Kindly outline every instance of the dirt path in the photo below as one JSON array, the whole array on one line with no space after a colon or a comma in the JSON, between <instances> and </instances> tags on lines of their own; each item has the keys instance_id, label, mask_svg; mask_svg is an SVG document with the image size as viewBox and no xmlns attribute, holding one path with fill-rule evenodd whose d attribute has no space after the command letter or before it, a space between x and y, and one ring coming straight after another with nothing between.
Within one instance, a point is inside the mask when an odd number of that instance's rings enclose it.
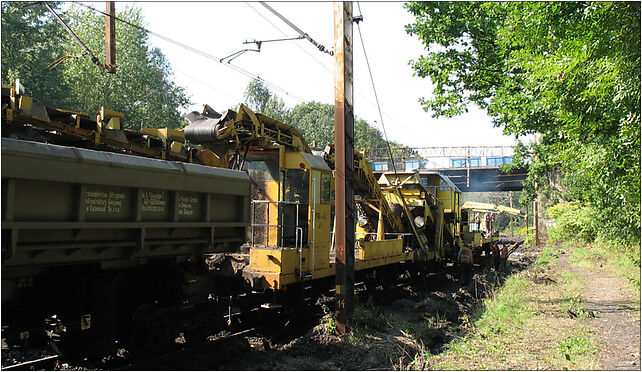
<instances>
[{"instance_id":1,"label":"dirt path","mask_svg":"<svg viewBox=\"0 0 642 372\"><path fill-rule=\"evenodd\" d=\"M626 284L624 280L615 276L604 269L588 269L571 265L567 263L568 255L564 255L560 263L571 271L579 274L585 277L587 281L587 288L584 294L586 301L585 308L594 312L595 318L591 319L590 325L596 330L603 343L603 362L605 370L640 370L640 314L630 296L625 290Z\"/></svg>"}]
</instances>

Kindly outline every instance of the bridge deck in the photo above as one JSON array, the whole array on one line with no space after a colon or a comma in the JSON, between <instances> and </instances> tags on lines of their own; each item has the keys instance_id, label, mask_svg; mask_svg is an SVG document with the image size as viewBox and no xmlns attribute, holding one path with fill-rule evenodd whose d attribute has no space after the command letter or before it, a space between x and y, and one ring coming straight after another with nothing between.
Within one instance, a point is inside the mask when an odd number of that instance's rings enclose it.
<instances>
[{"instance_id":1,"label":"bridge deck","mask_svg":"<svg viewBox=\"0 0 642 372\"><path fill-rule=\"evenodd\" d=\"M499 167L487 167L453 168L425 169L439 172L449 177L454 184L463 192L480 192L503 191L517 191L522 190L524 181L527 175L526 169L521 169L508 173L501 173Z\"/></svg>"}]
</instances>

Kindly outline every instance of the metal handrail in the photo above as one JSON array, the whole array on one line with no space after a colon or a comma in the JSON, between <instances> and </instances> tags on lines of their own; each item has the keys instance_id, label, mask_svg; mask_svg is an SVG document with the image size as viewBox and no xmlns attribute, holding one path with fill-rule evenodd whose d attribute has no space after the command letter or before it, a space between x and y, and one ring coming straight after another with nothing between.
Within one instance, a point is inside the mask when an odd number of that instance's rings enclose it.
<instances>
[{"instance_id":1,"label":"metal handrail","mask_svg":"<svg viewBox=\"0 0 642 372\"><path fill-rule=\"evenodd\" d=\"M384 235L405 236L409 236L414 234L410 233L397 233L391 232L393 233L384 233ZM355 234L366 235L377 235L377 233L375 232L355 232Z\"/></svg>"},{"instance_id":2,"label":"metal handrail","mask_svg":"<svg viewBox=\"0 0 642 372\"><path fill-rule=\"evenodd\" d=\"M284 227L289 226L295 226L295 249L301 249L303 245L303 230L299 225L300 205L302 204L298 201L284 201L278 200L274 201L270 200L251 200L252 208L252 215L251 232L252 236L251 240L253 247L255 244L255 227L259 227L266 228L265 241L265 246L269 246L269 228L278 228L277 233L280 233L279 243L277 243L277 248L283 248L284 244ZM275 204L296 205L296 216L294 225L276 224L269 224L256 223L256 204L266 204L267 206L266 214L269 220L270 214L270 205ZM277 218L283 221L283 210ZM299 237L299 229L300 231L300 240Z\"/></svg>"},{"instance_id":3,"label":"metal handrail","mask_svg":"<svg viewBox=\"0 0 642 372\"><path fill-rule=\"evenodd\" d=\"M282 204L299 205L302 204L298 201L293 201L295 202L289 201L281 201L263 200L252 200L251 203L255 203L278 204Z\"/></svg>"},{"instance_id":4,"label":"metal handrail","mask_svg":"<svg viewBox=\"0 0 642 372\"><path fill-rule=\"evenodd\" d=\"M300 227L296 227L295 234L295 250L296 248L299 254L299 278L302 278L303 274L302 269L302 254L303 232L303 228Z\"/></svg>"}]
</instances>

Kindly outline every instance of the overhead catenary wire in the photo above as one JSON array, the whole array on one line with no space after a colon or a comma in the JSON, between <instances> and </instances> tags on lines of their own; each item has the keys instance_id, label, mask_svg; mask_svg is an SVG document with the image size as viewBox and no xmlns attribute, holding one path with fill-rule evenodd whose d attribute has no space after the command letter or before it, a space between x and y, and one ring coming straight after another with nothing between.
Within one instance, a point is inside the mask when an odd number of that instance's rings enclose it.
<instances>
[{"instance_id":1,"label":"overhead catenary wire","mask_svg":"<svg viewBox=\"0 0 642 372\"><path fill-rule=\"evenodd\" d=\"M188 45L147 29L146 27L140 26L115 16L113 16L115 20L134 28L141 30L175 45L190 51L203 57L211 60L229 68L250 78L258 79L270 87L281 92L286 95L291 97L300 102L305 102L302 98L275 84L238 66L222 62L220 58L208 53ZM108 16L111 16L104 12L83 3L79 3L77 4L98 13Z\"/></svg>"},{"instance_id":2,"label":"overhead catenary wire","mask_svg":"<svg viewBox=\"0 0 642 372\"><path fill-rule=\"evenodd\" d=\"M263 1L259 1L259 3L296 31L302 36L309 41L314 45L322 52L326 53L332 56L334 52L326 48L321 44L312 39L308 34L299 28L290 21L285 17L278 12L267 4L267 3Z\"/></svg>"},{"instance_id":3,"label":"overhead catenary wire","mask_svg":"<svg viewBox=\"0 0 642 372\"><path fill-rule=\"evenodd\" d=\"M309 52L298 43L293 44L301 50L331 74L335 73L322 62L312 54ZM251 2L245 2L251 9L282 34L282 35L287 36L287 33L277 26L255 8L253 7Z\"/></svg>"},{"instance_id":4,"label":"overhead catenary wire","mask_svg":"<svg viewBox=\"0 0 642 372\"><path fill-rule=\"evenodd\" d=\"M129 26L143 31L177 46L192 52L205 58L223 65L247 77L260 80L268 86L294 99L300 103L305 103L304 99L273 83L238 66L231 64L221 62L220 58L176 40L150 30L147 28L130 22L116 16L113 16L115 20ZM330 74L334 73L320 61L304 49L298 44L294 44L325 68ZM253 10L284 35L288 35L259 12L250 5L252 4L247 3ZM112 16L91 6L78 2L77 4L100 14L107 16ZM390 115L384 113L388 118L406 130L412 132L411 130ZM360 92L355 89L355 93L373 106L377 105ZM379 106L380 115L381 110Z\"/></svg>"},{"instance_id":5,"label":"overhead catenary wire","mask_svg":"<svg viewBox=\"0 0 642 372\"><path fill-rule=\"evenodd\" d=\"M390 157L392 164L393 169L396 175L397 172L395 164L394 159L385 127L382 113L375 85L370 65L366 51L365 43L364 43L362 34L359 22L356 22L358 31L360 38L366 62L368 69L371 82L375 98L380 119L383 132ZM359 2L357 2L359 9L360 14L363 15L360 6Z\"/></svg>"},{"instance_id":6,"label":"overhead catenary wire","mask_svg":"<svg viewBox=\"0 0 642 372\"><path fill-rule=\"evenodd\" d=\"M309 52L299 44L295 44L295 45L321 66L332 76L334 75L333 70L327 66L312 54ZM255 12L274 28L279 31L283 35L288 35L281 28L276 25L269 19L260 12L253 6L251 2L246 2L247 5ZM412 130L398 121L392 116L383 111L382 110L383 115L384 115L390 120L401 127L405 130L411 133L414 131ZM358 89L354 88L355 94L362 98L366 102L373 107L377 105L373 102Z\"/></svg>"},{"instance_id":7,"label":"overhead catenary wire","mask_svg":"<svg viewBox=\"0 0 642 372\"><path fill-rule=\"evenodd\" d=\"M76 34L67 24L55 11L46 1L42 2L47 9L63 27L74 39L81 47L84 51L83 54L88 54L91 58L92 62L102 68L106 68L105 67L96 56L84 43ZM56 66L67 58L59 59L60 62L56 61L51 66L55 67Z\"/></svg>"}]
</instances>

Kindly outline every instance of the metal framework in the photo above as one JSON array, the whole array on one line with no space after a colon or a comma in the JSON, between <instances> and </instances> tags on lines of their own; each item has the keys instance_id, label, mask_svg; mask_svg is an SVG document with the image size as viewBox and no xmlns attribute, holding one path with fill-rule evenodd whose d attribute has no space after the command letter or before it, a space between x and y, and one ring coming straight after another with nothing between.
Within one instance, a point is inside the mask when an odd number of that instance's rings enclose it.
<instances>
[{"instance_id":1,"label":"metal framework","mask_svg":"<svg viewBox=\"0 0 642 372\"><path fill-rule=\"evenodd\" d=\"M467 157L489 157L510 156L514 154L513 146L459 146L447 147L417 147L391 148L393 156L407 158L444 158ZM389 159L389 153L387 148L371 148L365 149L368 159L372 161Z\"/></svg>"}]
</instances>

